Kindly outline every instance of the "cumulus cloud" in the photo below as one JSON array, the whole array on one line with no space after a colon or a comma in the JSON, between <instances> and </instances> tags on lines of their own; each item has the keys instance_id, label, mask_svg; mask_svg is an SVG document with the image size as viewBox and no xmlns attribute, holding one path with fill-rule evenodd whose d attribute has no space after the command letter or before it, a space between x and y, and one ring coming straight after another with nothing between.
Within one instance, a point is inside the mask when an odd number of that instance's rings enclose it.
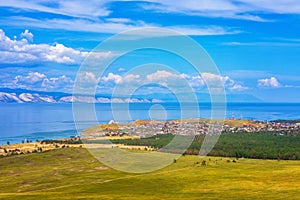
<instances>
[{"instance_id":1,"label":"cumulus cloud","mask_svg":"<svg viewBox=\"0 0 300 200\"><path fill-rule=\"evenodd\" d=\"M232 79L228 76L223 76L215 74L209 73L202 73L202 77L207 84L212 87L218 87L216 88L222 87L222 85L227 89L231 91L240 91L247 90L248 88L238 83L234 80Z\"/></svg>"},{"instance_id":2,"label":"cumulus cloud","mask_svg":"<svg viewBox=\"0 0 300 200\"><path fill-rule=\"evenodd\" d=\"M119 74L110 73L106 76L102 77L102 81L105 83L109 83L108 82L116 84L127 83L135 83L140 82L139 77L140 79L140 75L128 74L124 76L118 75Z\"/></svg>"},{"instance_id":3,"label":"cumulus cloud","mask_svg":"<svg viewBox=\"0 0 300 200\"><path fill-rule=\"evenodd\" d=\"M258 80L258 84L257 86L261 88L278 88L282 86L279 82L275 77L270 77L272 78L262 79Z\"/></svg>"},{"instance_id":4,"label":"cumulus cloud","mask_svg":"<svg viewBox=\"0 0 300 200\"><path fill-rule=\"evenodd\" d=\"M27 76L22 76L20 75L16 76L13 82L15 84L34 84L40 82L42 82L46 77L46 75L38 72L29 72Z\"/></svg>"},{"instance_id":5,"label":"cumulus cloud","mask_svg":"<svg viewBox=\"0 0 300 200\"><path fill-rule=\"evenodd\" d=\"M186 84L195 89L203 89L207 85L212 88L221 88L224 86L226 90L233 91L243 91L248 89L248 87L244 86L236 81L227 76L223 76L215 74L209 73L202 73L201 76L192 76L187 74L181 73L176 73L164 70L158 70L154 72L144 75L129 74L122 76L118 74L110 73L106 76L102 77L102 84L107 86L113 84L122 84L126 83L126 87L133 86L138 83L139 84L144 85L156 83L166 87L175 86L179 87L184 85L182 84Z\"/></svg>"},{"instance_id":6,"label":"cumulus cloud","mask_svg":"<svg viewBox=\"0 0 300 200\"><path fill-rule=\"evenodd\" d=\"M71 87L73 83L73 80L69 77L65 76L67 75L61 75L63 76L55 77L47 78L47 77L43 79L43 81L41 86L48 89L55 89L60 88L66 86Z\"/></svg>"},{"instance_id":7,"label":"cumulus cloud","mask_svg":"<svg viewBox=\"0 0 300 200\"><path fill-rule=\"evenodd\" d=\"M78 50L64 46L63 44L47 45L49 44L29 44L28 39L32 39L33 35L26 29L22 34L22 39L18 40L9 38L1 28L0 31L0 63L7 64L23 64L35 62L36 63L50 62L66 64L78 64L82 62L84 58L88 55L88 52L82 52Z\"/></svg>"},{"instance_id":8,"label":"cumulus cloud","mask_svg":"<svg viewBox=\"0 0 300 200\"><path fill-rule=\"evenodd\" d=\"M122 83L122 76L112 73L110 73L106 76L102 77L102 81L105 82L112 82L116 84Z\"/></svg>"},{"instance_id":9,"label":"cumulus cloud","mask_svg":"<svg viewBox=\"0 0 300 200\"><path fill-rule=\"evenodd\" d=\"M49 77L46 75L42 73L38 72L29 72L28 75L24 75L24 76L20 75L16 76L10 84L6 84L5 86L13 88L20 88L32 90L63 90L67 89L70 90L74 82L71 78L64 75L57 77Z\"/></svg>"},{"instance_id":10,"label":"cumulus cloud","mask_svg":"<svg viewBox=\"0 0 300 200\"><path fill-rule=\"evenodd\" d=\"M29 41L33 41L33 37L34 37L32 33L28 30L26 29L25 31L21 33L21 37L27 39Z\"/></svg>"},{"instance_id":11,"label":"cumulus cloud","mask_svg":"<svg viewBox=\"0 0 300 200\"><path fill-rule=\"evenodd\" d=\"M76 81L78 81L82 84L89 84L94 85L98 83L99 82L99 78L97 78L95 74L92 72L81 72L78 76L78 80Z\"/></svg>"},{"instance_id":12,"label":"cumulus cloud","mask_svg":"<svg viewBox=\"0 0 300 200\"><path fill-rule=\"evenodd\" d=\"M177 74L167 71L163 70L159 70L151 74L148 74L146 77L149 82L165 82L171 80L183 79L186 76L184 75Z\"/></svg>"}]
</instances>

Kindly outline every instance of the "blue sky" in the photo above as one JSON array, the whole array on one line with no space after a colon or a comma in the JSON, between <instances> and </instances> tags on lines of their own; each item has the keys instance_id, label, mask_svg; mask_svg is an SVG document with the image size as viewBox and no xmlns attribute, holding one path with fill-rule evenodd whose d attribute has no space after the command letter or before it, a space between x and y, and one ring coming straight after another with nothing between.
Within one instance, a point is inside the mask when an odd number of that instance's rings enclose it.
<instances>
[{"instance_id":1,"label":"blue sky","mask_svg":"<svg viewBox=\"0 0 300 200\"><path fill-rule=\"evenodd\" d=\"M147 84L146 79L135 75L128 72L132 66L145 62L154 62L156 57L162 58L158 62L167 64L178 71L177 75L171 72L164 70L149 71L148 78L165 86L165 80L175 81L183 78L198 92L205 92L203 80L210 81L218 78L224 82L228 94L251 95L263 101L278 102L300 102L300 2L296 0L276 0L272 1L246 0L204 0L200 1L190 0L183 1L165 0L133 1L88 1L81 0L67 1L33 0L12 0L0 2L0 87L19 88L46 91L58 91L71 92L77 72L81 63L92 49L97 46L100 42L117 33L135 28L148 27L155 27L166 28L178 31L191 37L204 47L218 67L221 73L219 77L204 72L202 78L189 68L187 64L169 55L161 55L156 52L144 52L140 55L134 54L130 55L125 59L121 59L112 66L100 80L91 73L86 73L84 79L93 82L100 81L101 85L98 89L98 93L110 93L115 85L121 83L132 84L143 81ZM103 58L108 55L103 51Z\"/></svg>"}]
</instances>

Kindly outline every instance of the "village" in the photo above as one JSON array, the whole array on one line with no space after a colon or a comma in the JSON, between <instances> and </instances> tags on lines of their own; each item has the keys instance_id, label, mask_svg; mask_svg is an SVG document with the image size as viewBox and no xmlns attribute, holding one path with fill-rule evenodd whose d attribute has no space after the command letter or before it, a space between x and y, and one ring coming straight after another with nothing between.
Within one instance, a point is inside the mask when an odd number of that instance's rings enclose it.
<instances>
[{"instance_id":1,"label":"village","mask_svg":"<svg viewBox=\"0 0 300 200\"><path fill-rule=\"evenodd\" d=\"M120 124L116 122L112 121L105 125L100 125L92 129L92 131L88 129L83 132L83 137L88 136L99 137L134 136L142 138L147 137L158 134L190 135L203 135L215 133L248 133L267 132L271 132L280 137L284 133L288 134L298 132L300 129L300 123L286 122L264 122L260 121L240 120L231 119L229 120L225 120L224 124L220 125L221 121L216 121L193 119L188 119L186 120L173 120L164 122L162 121L140 120L135 121L131 123L125 124Z\"/></svg>"}]
</instances>

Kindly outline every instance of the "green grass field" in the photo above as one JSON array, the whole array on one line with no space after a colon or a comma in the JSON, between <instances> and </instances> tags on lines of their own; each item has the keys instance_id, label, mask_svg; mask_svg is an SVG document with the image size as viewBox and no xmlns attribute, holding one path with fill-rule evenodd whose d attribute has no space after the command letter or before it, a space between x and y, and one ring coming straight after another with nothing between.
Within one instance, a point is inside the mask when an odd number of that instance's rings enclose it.
<instances>
[{"instance_id":1,"label":"green grass field","mask_svg":"<svg viewBox=\"0 0 300 200\"><path fill-rule=\"evenodd\" d=\"M96 160L84 148L69 148L40 153L23 155L0 158L0 199L300 199L300 161L255 160L247 159L240 159L235 163L229 158L210 157L200 158L197 156L186 156L182 157L175 163L166 168L147 174L130 174L114 170L105 166ZM207 165L202 165L202 160L206 160Z\"/></svg>"}]
</instances>

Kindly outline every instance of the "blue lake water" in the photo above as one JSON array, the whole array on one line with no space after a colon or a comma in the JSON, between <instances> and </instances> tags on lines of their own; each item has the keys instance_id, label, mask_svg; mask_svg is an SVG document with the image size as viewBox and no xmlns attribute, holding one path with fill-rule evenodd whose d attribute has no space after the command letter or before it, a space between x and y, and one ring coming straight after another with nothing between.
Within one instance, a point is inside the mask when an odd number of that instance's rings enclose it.
<instances>
[{"instance_id":1,"label":"blue lake water","mask_svg":"<svg viewBox=\"0 0 300 200\"><path fill-rule=\"evenodd\" d=\"M73 135L78 135L82 129L101 123L106 123L114 119L112 110L110 104L95 104L96 115L98 119L96 120L89 116L86 112L85 106L79 109L82 116L78 124L79 128L79 133L77 133L74 122L72 110L72 104L44 104L40 103L26 104L3 104L0 104L0 144L5 144L8 140L11 143L19 143L23 140L50 139L69 137ZM233 114L235 118L262 120L291 119L300 119L300 103L289 104L287 103L229 103L227 105L226 118L231 118ZM163 103L158 106L148 103L133 103L129 105L129 110L124 109L122 105L116 105L116 109L120 114L127 112L130 114L131 120L157 118L161 117L167 119L180 119L182 112L179 104L173 103ZM193 117L210 118L211 108L210 104L200 104L200 116L194 116L195 106L188 106L184 112L189 113L188 117Z\"/></svg>"}]
</instances>

